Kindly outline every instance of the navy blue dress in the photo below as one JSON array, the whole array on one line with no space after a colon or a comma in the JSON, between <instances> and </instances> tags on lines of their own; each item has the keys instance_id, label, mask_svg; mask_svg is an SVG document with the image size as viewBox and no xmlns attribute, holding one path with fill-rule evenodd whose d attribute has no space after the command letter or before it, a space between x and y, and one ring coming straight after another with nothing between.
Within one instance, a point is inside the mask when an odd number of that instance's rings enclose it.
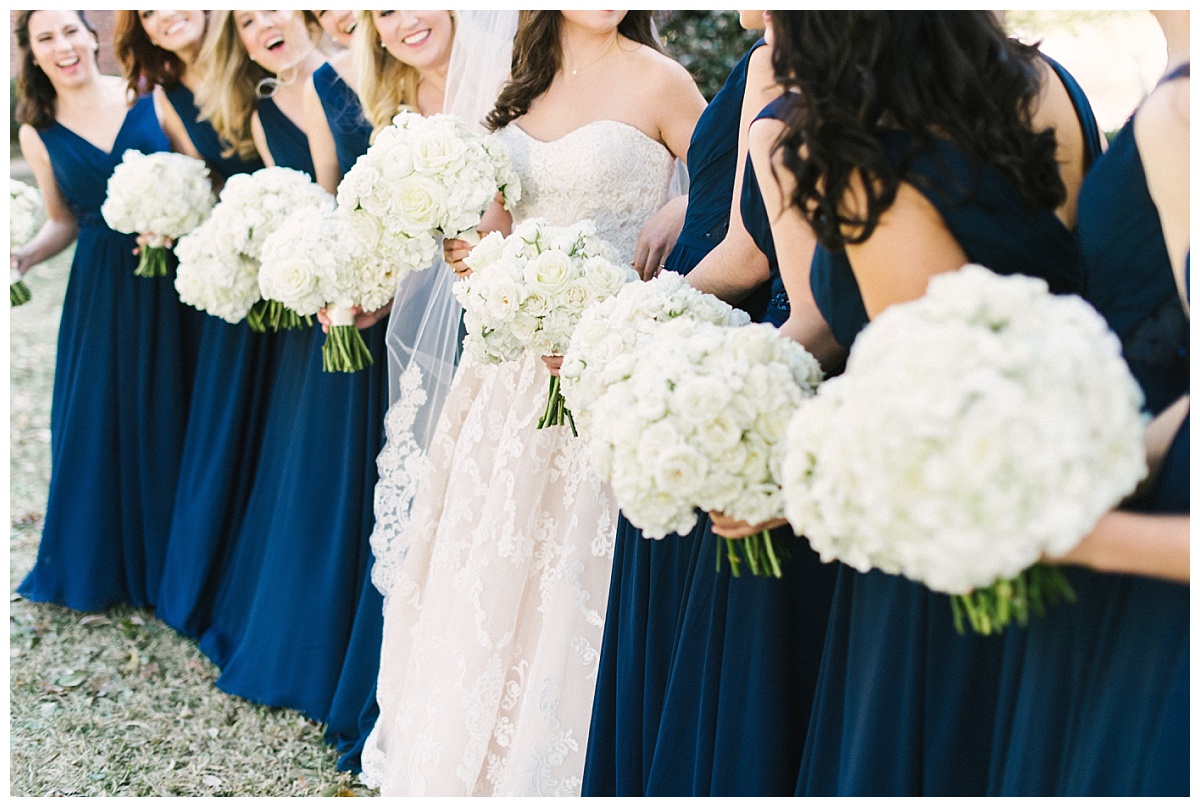
<instances>
[{"instance_id":1,"label":"navy blue dress","mask_svg":"<svg viewBox=\"0 0 1200 807\"><path fill-rule=\"evenodd\" d=\"M363 497L357 514L352 506L345 509L345 518L359 518L358 526L348 525L342 542L351 548L358 565L354 586L358 599L344 661L327 718L326 740L336 745L341 753L338 766L342 770L361 771L361 749L379 714L375 694L378 675L383 613L382 596L370 580L374 558L368 543L374 525L373 492L378 478L376 458L383 445L383 421L388 403L386 348L386 318L362 334L377 362L369 367L343 378L329 388L358 420L342 428L337 439L365 441L344 469L349 475L359 463ZM368 149L372 125L365 119L359 98L342 80L328 62L313 73L314 84L333 135L341 171L344 175Z\"/></svg>"},{"instance_id":2,"label":"navy blue dress","mask_svg":"<svg viewBox=\"0 0 1200 807\"><path fill-rule=\"evenodd\" d=\"M908 579L875 571L863 574L838 564L838 579L797 789L799 795L981 795L988 791L988 761L992 759L1005 637L955 632L949 598ZM911 183L932 203L968 258L1001 274L1022 274L1044 278L1054 293L1078 293L1082 282L1082 260L1076 241L1050 209L1031 210L1012 180L994 166L971 161L950 142L935 139L914 161L907 175ZM815 300L840 343L850 346L868 318L846 253L817 248L810 278ZM1060 72L1072 94L1092 155L1099 149L1091 113L1076 84ZM905 133L885 135L884 148L893 164L900 165L911 141Z\"/></svg>"},{"instance_id":3,"label":"navy blue dress","mask_svg":"<svg viewBox=\"0 0 1200 807\"><path fill-rule=\"evenodd\" d=\"M166 277L148 279L134 276L136 237L109 230L100 213L109 178L127 148L149 153L169 150L169 143L157 119L151 96L138 100L126 115L110 153L56 122L40 131L58 185L79 227L58 337L51 410L51 482L37 562L17 591L28 600L61 604L80 611L100 610L121 603L154 606L162 571L187 417L190 380L185 376L183 308L173 287L173 268Z\"/></svg>"},{"instance_id":4,"label":"navy blue dress","mask_svg":"<svg viewBox=\"0 0 1200 807\"><path fill-rule=\"evenodd\" d=\"M1163 581L1069 567L1068 574L1079 601L1073 608L1060 608L1008 639L997 748L993 761L992 793L1011 795L1187 795L1188 791L1189 586ZM1084 258L1084 295L1121 338L1126 361L1145 393L1147 412L1156 414L1189 390L1187 319L1178 296L1157 213L1148 190L1130 119L1086 178L1079 199L1078 231ZM1187 422L1168 456L1157 487L1139 509L1161 513L1188 513Z\"/></svg>"},{"instance_id":5,"label":"navy blue dress","mask_svg":"<svg viewBox=\"0 0 1200 807\"><path fill-rule=\"evenodd\" d=\"M286 377L271 394L286 396L286 402L272 406L267 440L272 446L270 456L263 456L237 550L247 560L227 579L226 601L235 605L236 620L206 635L204 643L223 670L216 684L227 692L270 705L291 707L328 726L326 738L344 751L341 767L358 770L360 749L378 714L374 698L382 633L382 597L370 582L371 551L368 540L374 524L373 493L377 477L376 458L383 444L383 422L388 400L385 353L385 320L361 333L377 362L356 373L333 373L322 370L323 335L319 327L288 333L279 374ZM260 116L276 163L311 171L311 156L293 147L305 136L274 108L266 115L260 103Z\"/></svg>"},{"instance_id":6,"label":"navy blue dress","mask_svg":"<svg viewBox=\"0 0 1200 807\"><path fill-rule=\"evenodd\" d=\"M360 99L356 94L343 80L331 64L327 62L314 71L312 78L314 86L333 136L340 169L344 176L361 156L366 153L373 127L364 117Z\"/></svg>"},{"instance_id":7,"label":"navy blue dress","mask_svg":"<svg viewBox=\"0 0 1200 807\"><path fill-rule=\"evenodd\" d=\"M655 745L668 672L689 579L697 564L698 537L707 519L703 514L691 534L650 541L621 514L617 525L613 568L582 788L583 795L643 795ZM760 41L738 63L695 125L688 153L691 183L684 225L675 247L665 261L665 270L687 274L726 236L737 163L738 131L749 57Z\"/></svg>"},{"instance_id":8,"label":"navy blue dress","mask_svg":"<svg viewBox=\"0 0 1200 807\"><path fill-rule=\"evenodd\" d=\"M783 563L783 579L733 577L726 561L716 573L716 558L725 551L724 540L712 532L706 519L698 536L698 570L690 577L646 792L656 796L787 795L794 790L832 595L834 568L821 563L808 544L785 527L772 531L774 546L785 549L791 557ZM741 213L745 228L770 264L770 280L763 285L783 298L768 300L766 320L786 321L788 313L769 221L749 157L744 167ZM777 118L785 103L780 98L766 106L755 119Z\"/></svg>"},{"instance_id":9,"label":"navy blue dress","mask_svg":"<svg viewBox=\"0 0 1200 807\"><path fill-rule=\"evenodd\" d=\"M156 605L157 618L189 637L199 637L210 625L212 600L249 496L261 444L266 395L270 387L275 334L254 334L245 322L234 324L190 308L202 317L198 363L167 549L166 562ZM181 83L165 92L198 151L213 170L226 177L263 168L261 160L222 156L219 137L208 121L201 122L192 92Z\"/></svg>"}]
</instances>

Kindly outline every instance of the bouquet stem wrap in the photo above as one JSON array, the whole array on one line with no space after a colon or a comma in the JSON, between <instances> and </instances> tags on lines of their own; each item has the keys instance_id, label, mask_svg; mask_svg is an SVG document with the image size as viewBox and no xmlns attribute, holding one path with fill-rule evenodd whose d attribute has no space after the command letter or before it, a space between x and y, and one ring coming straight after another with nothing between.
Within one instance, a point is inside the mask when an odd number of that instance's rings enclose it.
<instances>
[{"instance_id":1,"label":"bouquet stem wrap","mask_svg":"<svg viewBox=\"0 0 1200 807\"><path fill-rule=\"evenodd\" d=\"M334 306L327 309L330 320L330 327L322 351L324 372L354 372L373 364L373 359L356 325L352 309Z\"/></svg>"},{"instance_id":2,"label":"bouquet stem wrap","mask_svg":"<svg viewBox=\"0 0 1200 807\"><path fill-rule=\"evenodd\" d=\"M18 270L12 268L10 276L10 305L14 307L22 305L30 301L31 297L31 292L23 281L23 277Z\"/></svg>"}]
</instances>

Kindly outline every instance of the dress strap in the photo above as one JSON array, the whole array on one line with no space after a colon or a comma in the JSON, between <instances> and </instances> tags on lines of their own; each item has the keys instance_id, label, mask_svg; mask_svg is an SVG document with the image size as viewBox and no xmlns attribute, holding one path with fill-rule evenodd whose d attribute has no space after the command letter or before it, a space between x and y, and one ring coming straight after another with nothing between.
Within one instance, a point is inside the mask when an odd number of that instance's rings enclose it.
<instances>
[{"instance_id":1,"label":"dress strap","mask_svg":"<svg viewBox=\"0 0 1200 807\"><path fill-rule=\"evenodd\" d=\"M1103 152L1099 127L1087 96L1074 77L1060 63L1044 54L1040 54L1056 73L1066 89L1074 107L1083 132L1085 144L1084 171L1086 173Z\"/></svg>"},{"instance_id":2,"label":"dress strap","mask_svg":"<svg viewBox=\"0 0 1200 807\"><path fill-rule=\"evenodd\" d=\"M1185 77L1190 78L1190 61L1179 65L1161 78L1158 83L1158 85L1164 84L1170 81Z\"/></svg>"}]
</instances>

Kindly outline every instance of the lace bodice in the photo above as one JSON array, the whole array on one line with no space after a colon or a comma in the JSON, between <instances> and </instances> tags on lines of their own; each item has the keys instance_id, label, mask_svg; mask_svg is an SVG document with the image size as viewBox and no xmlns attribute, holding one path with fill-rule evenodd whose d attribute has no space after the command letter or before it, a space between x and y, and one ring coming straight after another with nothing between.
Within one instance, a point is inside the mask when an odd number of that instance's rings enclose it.
<instances>
[{"instance_id":1,"label":"lace bodice","mask_svg":"<svg viewBox=\"0 0 1200 807\"><path fill-rule=\"evenodd\" d=\"M613 246L624 261L632 260L640 228L666 201L674 160L668 150L636 127L615 120L600 120L585 125L555 140L546 142L537 140L512 123L495 134L508 146L513 167L522 180L522 197L512 210L515 221L540 217L559 227L587 218L595 221L599 235Z\"/></svg>"}]
</instances>

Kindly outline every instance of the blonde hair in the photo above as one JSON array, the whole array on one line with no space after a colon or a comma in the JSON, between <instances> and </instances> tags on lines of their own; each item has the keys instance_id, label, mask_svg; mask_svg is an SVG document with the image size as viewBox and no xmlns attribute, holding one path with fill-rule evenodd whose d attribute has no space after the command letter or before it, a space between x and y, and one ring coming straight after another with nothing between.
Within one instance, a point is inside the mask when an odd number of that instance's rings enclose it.
<instances>
[{"instance_id":1,"label":"blonde hair","mask_svg":"<svg viewBox=\"0 0 1200 807\"><path fill-rule=\"evenodd\" d=\"M402 110L419 111L417 89L420 76L418 70L394 57L384 48L370 11L359 11L351 46L353 67L358 80L358 94L362 103L364 117L373 125L372 140L380 130L391 124L393 117ZM450 12L453 25L454 14Z\"/></svg>"},{"instance_id":2,"label":"blonde hair","mask_svg":"<svg viewBox=\"0 0 1200 807\"><path fill-rule=\"evenodd\" d=\"M265 80L275 81L276 76L251 60L236 28L233 11L212 11L208 23L205 39L196 63L203 72L203 80L195 95L195 102L200 111L199 120L209 120L224 147L222 156L228 158L234 155L247 160L259 157L251 133L251 116L260 98L259 89ZM315 45L323 32L319 24L302 17L310 38Z\"/></svg>"},{"instance_id":3,"label":"blonde hair","mask_svg":"<svg viewBox=\"0 0 1200 807\"><path fill-rule=\"evenodd\" d=\"M209 120L223 146L222 156L228 158L235 154L243 160L255 159L258 155L252 138L250 120L258 101L257 89L261 81L273 75L251 59L234 25L233 10L218 10L211 13L203 45L196 61L203 71L204 78L195 95L196 104L200 111L199 120Z\"/></svg>"}]
</instances>

